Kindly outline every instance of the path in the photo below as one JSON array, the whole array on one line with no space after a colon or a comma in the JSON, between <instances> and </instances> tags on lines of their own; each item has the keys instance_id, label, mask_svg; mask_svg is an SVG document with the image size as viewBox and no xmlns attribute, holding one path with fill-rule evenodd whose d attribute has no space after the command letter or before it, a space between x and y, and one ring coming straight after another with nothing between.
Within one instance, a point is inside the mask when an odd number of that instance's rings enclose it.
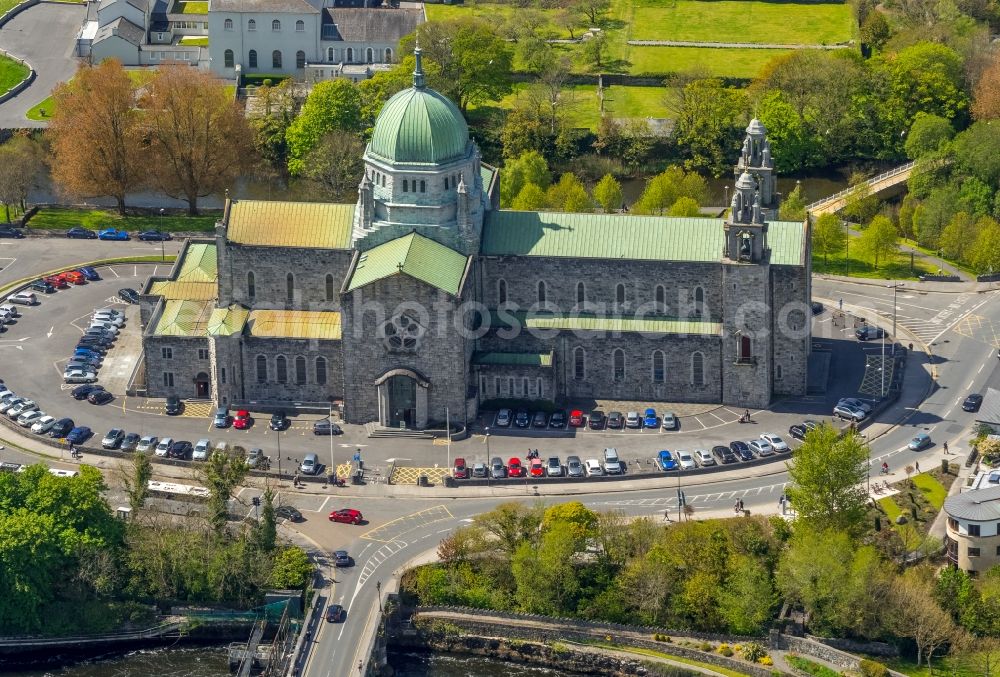
<instances>
[{"instance_id":1,"label":"path","mask_svg":"<svg viewBox=\"0 0 1000 677\"><path fill-rule=\"evenodd\" d=\"M628 40L627 44L631 46L695 47L699 48L744 49L796 50L803 49L835 50L849 48L854 45L846 43L841 43L829 45L819 44L792 44L758 43L709 42L697 41L651 40Z\"/></svg>"},{"instance_id":2,"label":"path","mask_svg":"<svg viewBox=\"0 0 1000 677\"><path fill-rule=\"evenodd\" d=\"M901 253L908 254L913 253L914 258L928 263L933 268L941 270L943 274L955 275L963 282L975 282L975 280L967 273L954 266L953 264L944 259L924 252L909 244L899 243L899 249ZM860 238L862 232L854 228L848 228L848 234L853 239Z\"/></svg>"}]
</instances>

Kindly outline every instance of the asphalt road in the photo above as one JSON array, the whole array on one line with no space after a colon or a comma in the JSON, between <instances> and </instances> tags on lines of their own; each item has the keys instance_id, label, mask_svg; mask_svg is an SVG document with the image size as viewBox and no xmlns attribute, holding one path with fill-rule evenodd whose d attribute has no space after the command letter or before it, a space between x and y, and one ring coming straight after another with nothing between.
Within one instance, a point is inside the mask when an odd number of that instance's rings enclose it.
<instances>
[{"instance_id":1,"label":"asphalt road","mask_svg":"<svg viewBox=\"0 0 1000 677\"><path fill-rule=\"evenodd\" d=\"M49 96L56 85L72 78L78 67L78 59L74 56L76 35L86 15L86 6L78 4L43 2L20 13L0 29L0 47L11 54L27 61L36 71L36 78L30 86L14 98L0 105L0 127L9 128L38 127L46 126L43 122L29 120L24 116L28 110Z\"/></svg>"}]
</instances>

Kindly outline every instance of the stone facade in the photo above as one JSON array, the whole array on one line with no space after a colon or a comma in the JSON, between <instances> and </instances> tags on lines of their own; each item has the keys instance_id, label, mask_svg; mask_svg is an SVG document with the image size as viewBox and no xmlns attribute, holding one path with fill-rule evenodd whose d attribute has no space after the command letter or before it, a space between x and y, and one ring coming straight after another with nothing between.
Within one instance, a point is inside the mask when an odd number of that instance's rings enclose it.
<instances>
[{"instance_id":1,"label":"stone facade","mask_svg":"<svg viewBox=\"0 0 1000 677\"><path fill-rule=\"evenodd\" d=\"M184 398L205 398L211 395L212 369L208 338L200 337L146 336L144 340L145 364L148 393L153 396L162 397L174 395ZM199 381L205 383L206 390L200 394L197 385Z\"/></svg>"}]
</instances>

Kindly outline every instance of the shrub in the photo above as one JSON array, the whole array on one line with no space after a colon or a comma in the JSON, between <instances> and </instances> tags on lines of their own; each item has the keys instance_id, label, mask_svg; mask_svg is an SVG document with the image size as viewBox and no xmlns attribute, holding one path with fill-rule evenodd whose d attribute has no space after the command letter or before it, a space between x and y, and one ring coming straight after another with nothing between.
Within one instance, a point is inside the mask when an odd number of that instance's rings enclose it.
<instances>
[{"instance_id":1,"label":"shrub","mask_svg":"<svg viewBox=\"0 0 1000 677\"><path fill-rule=\"evenodd\" d=\"M717 649L717 652L721 655L728 657L733 656L734 652L732 648L726 643L721 643Z\"/></svg>"},{"instance_id":2,"label":"shrub","mask_svg":"<svg viewBox=\"0 0 1000 677\"><path fill-rule=\"evenodd\" d=\"M711 652L714 648L712 644L708 642L701 642L699 646L700 650L706 652Z\"/></svg>"},{"instance_id":3,"label":"shrub","mask_svg":"<svg viewBox=\"0 0 1000 677\"><path fill-rule=\"evenodd\" d=\"M761 644L756 642L748 642L742 646L741 654L744 659L751 662L756 662L767 655L767 652Z\"/></svg>"},{"instance_id":4,"label":"shrub","mask_svg":"<svg viewBox=\"0 0 1000 677\"><path fill-rule=\"evenodd\" d=\"M773 662L772 658L768 655L764 655L764 656L758 659L757 662L762 665L767 666L773 666Z\"/></svg>"},{"instance_id":5,"label":"shrub","mask_svg":"<svg viewBox=\"0 0 1000 677\"><path fill-rule=\"evenodd\" d=\"M889 673L887 667L878 661L867 659L861 659L859 667L862 677L888 677Z\"/></svg>"}]
</instances>

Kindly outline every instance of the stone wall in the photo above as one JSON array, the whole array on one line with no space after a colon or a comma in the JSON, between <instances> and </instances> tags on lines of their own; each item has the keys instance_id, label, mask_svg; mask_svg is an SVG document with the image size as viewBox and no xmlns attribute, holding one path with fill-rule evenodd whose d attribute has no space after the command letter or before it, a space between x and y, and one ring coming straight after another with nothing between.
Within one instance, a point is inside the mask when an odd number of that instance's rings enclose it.
<instances>
[{"instance_id":1,"label":"stone wall","mask_svg":"<svg viewBox=\"0 0 1000 677\"><path fill-rule=\"evenodd\" d=\"M242 340L242 380L241 397L244 402L328 402L331 397L338 399L343 398L343 354L341 341L277 338L261 338L245 336ZM318 356L326 359L326 384L318 383L316 364ZM297 383L296 360L300 357L305 358L306 378L304 383ZM258 356L264 356L267 366L265 382L259 383L257 368ZM285 357L284 383L279 378L278 367L279 357Z\"/></svg>"},{"instance_id":2,"label":"stone wall","mask_svg":"<svg viewBox=\"0 0 1000 677\"><path fill-rule=\"evenodd\" d=\"M809 280L804 267L773 266L771 270L772 292L772 329L773 391L775 395L805 395L807 386L808 357L811 341L811 309L809 305Z\"/></svg>"},{"instance_id":3,"label":"stone wall","mask_svg":"<svg viewBox=\"0 0 1000 677\"><path fill-rule=\"evenodd\" d=\"M212 365L209 355L208 339L204 337L188 337L147 335L143 342L147 384L147 396L159 398L174 395L183 398L197 398L195 377L203 372L211 382ZM164 373L173 373L173 386L168 385L164 377ZM214 393L209 392L209 397L214 397Z\"/></svg>"},{"instance_id":4,"label":"stone wall","mask_svg":"<svg viewBox=\"0 0 1000 677\"><path fill-rule=\"evenodd\" d=\"M473 383L478 385L478 389L480 401L501 398L535 399L554 400L556 395L553 368L512 365L478 365L473 368Z\"/></svg>"},{"instance_id":5,"label":"stone wall","mask_svg":"<svg viewBox=\"0 0 1000 677\"><path fill-rule=\"evenodd\" d=\"M769 265L765 264L745 264L729 262L722 267L725 287L723 316L724 320L721 360L722 366L722 385L721 402L731 406L764 408L769 404L771 397L771 364L772 360L771 335L772 318ZM751 359L744 361L738 361L740 341L747 335L751 342Z\"/></svg>"},{"instance_id":6,"label":"stone wall","mask_svg":"<svg viewBox=\"0 0 1000 677\"><path fill-rule=\"evenodd\" d=\"M770 646L775 649L790 651L806 656L811 656L828 662L848 670L858 670L860 661L859 657L810 638L787 635L773 632L770 639ZM889 674L895 677L905 677L900 673L889 670Z\"/></svg>"}]
</instances>

